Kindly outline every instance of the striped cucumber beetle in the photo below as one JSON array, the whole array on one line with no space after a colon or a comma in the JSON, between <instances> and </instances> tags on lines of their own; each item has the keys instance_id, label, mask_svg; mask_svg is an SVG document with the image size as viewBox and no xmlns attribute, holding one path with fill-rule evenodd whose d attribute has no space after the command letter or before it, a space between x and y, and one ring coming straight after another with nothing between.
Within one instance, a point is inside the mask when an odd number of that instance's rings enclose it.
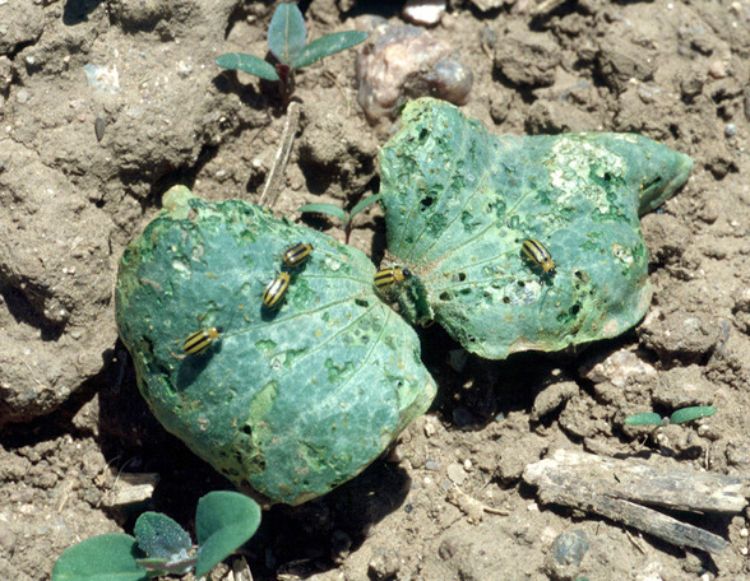
<instances>
[{"instance_id":1,"label":"striped cucumber beetle","mask_svg":"<svg viewBox=\"0 0 750 581\"><path fill-rule=\"evenodd\" d=\"M285 266L289 268L295 268L303 264L310 256L314 248L313 248L312 244L299 242L287 248L282 255L282 260Z\"/></svg>"},{"instance_id":2,"label":"striped cucumber beetle","mask_svg":"<svg viewBox=\"0 0 750 581\"><path fill-rule=\"evenodd\" d=\"M222 331L221 328L215 327L211 327L207 329L202 329L191 334L185 339L182 346L182 350L185 355L193 355L201 353L207 349L212 344L219 339Z\"/></svg>"},{"instance_id":3,"label":"striped cucumber beetle","mask_svg":"<svg viewBox=\"0 0 750 581\"><path fill-rule=\"evenodd\" d=\"M264 306L269 309L274 309L279 306L290 284L290 275L286 272L281 272L266 286L262 298Z\"/></svg>"},{"instance_id":4,"label":"striped cucumber beetle","mask_svg":"<svg viewBox=\"0 0 750 581\"><path fill-rule=\"evenodd\" d=\"M403 282L406 279L411 277L412 275L411 271L406 268L398 267L391 267L389 268L382 268L377 271L374 277L374 285L379 289L384 289L394 284Z\"/></svg>"},{"instance_id":5,"label":"striped cucumber beetle","mask_svg":"<svg viewBox=\"0 0 750 581\"><path fill-rule=\"evenodd\" d=\"M553 274L556 266L549 251L542 243L534 239L527 239L523 241L521 250L524 257L540 269L545 274Z\"/></svg>"}]
</instances>

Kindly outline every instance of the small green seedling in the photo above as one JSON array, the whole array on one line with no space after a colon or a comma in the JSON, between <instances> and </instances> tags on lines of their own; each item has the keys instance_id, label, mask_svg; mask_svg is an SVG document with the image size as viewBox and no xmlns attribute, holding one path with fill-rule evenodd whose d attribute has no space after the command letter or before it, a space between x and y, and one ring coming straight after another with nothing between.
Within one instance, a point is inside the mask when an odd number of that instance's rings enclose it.
<instances>
[{"instance_id":1,"label":"small green seedling","mask_svg":"<svg viewBox=\"0 0 750 581\"><path fill-rule=\"evenodd\" d=\"M189 534L175 521L163 514L154 512L143 513L136 522L133 535L114 533L93 537L67 549L56 562L52 572L52 581L112 581L144 581L162 575L184 575L194 568L196 578L207 575L213 568L253 536L260 524L261 510L256 502L241 494L228 491L216 491L203 496L198 503L195 522L198 547L193 547Z\"/></svg>"},{"instance_id":2,"label":"small green seedling","mask_svg":"<svg viewBox=\"0 0 750 581\"><path fill-rule=\"evenodd\" d=\"M671 416L662 418L659 414L652 412L647 412L635 414L627 417L624 421L625 425L638 426L681 424L696 420L701 418L713 416L717 411L714 406L690 406L678 410L672 413Z\"/></svg>"},{"instance_id":3,"label":"small green seedling","mask_svg":"<svg viewBox=\"0 0 750 581\"><path fill-rule=\"evenodd\" d=\"M362 199L348 212L342 208L332 204L322 203L312 203L301 206L298 210L301 213L312 213L323 214L337 218L344 225L345 241L348 244L353 226L354 218L374 203L380 200L381 196L379 193Z\"/></svg>"},{"instance_id":4,"label":"small green seedling","mask_svg":"<svg viewBox=\"0 0 750 581\"><path fill-rule=\"evenodd\" d=\"M266 80L279 82L279 88L284 104L288 103L294 91L294 72L298 69L308 66L326 57L361 43L367 38L367 33L359 31L346 31L326 35L306 44L306 30L303 15L295 3L280 3L274 12L268 31L268 49L277 62L273 64L256 56L244 53L227 53L220 55L215 62L224 69L239 70L256 76Z\"/></svg>"}]
</instances>

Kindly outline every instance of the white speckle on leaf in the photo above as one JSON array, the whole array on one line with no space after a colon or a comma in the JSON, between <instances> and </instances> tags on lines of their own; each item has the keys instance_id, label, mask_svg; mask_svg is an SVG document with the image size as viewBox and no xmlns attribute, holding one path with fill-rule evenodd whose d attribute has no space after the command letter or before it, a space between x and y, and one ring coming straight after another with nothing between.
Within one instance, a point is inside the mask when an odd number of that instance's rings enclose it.
<instances>
[{"instance_id":1,"label":"white speckle on leaf","mask_svg":"<svg viewBox=\"0 0 750 581\"><path fill-rule=\"evenodd\" d=\"M629 266L633 264L633 258L632 254L629 250L622 246L615 243L612 247L612 253L615 258L621 262Z\"/></svg>"},{"instance_id":2,"label":"white speckle on leaf","mask_svg":"<svg viewBox=\"0 0 750 581\"><path fill-rule=\"evenodd\" d=\"M174 260L172 263L172 267L176 270L182 272L187 272L189 271L189 267L183 262L179 260Z\"/></svg>"},{"instance_id":3,"label":"white speckle on leaf","mask_svg":"<svg viewBox=\"0 0 750 581\"><path fill-rule=\"evenodd\" d=\"M550 183L558 191L555 203L560 206L578 206L576 198L585 197L603 214L609 212L610 206L605 189L591 180L592 173L603 178L601 168L607 168L607 172L615 176L624 176L625 168L621 158L605 148L593 143L561 137L553 147L550 162Z\"/></svg>"}]
</instances>

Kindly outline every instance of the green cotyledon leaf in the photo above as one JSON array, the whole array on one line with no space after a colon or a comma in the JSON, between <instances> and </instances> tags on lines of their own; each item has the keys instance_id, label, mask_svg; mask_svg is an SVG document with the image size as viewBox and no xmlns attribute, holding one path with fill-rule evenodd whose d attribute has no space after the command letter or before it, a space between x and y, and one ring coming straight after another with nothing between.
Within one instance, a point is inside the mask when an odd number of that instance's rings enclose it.
<instances>
[{"instance_id":1,"label":"green cotyledon leaf","mask_svg":"<svg viewBox=\"0 0 750 581\"><path fill-rule=\"evenodd\" d=\"M640 229L639 214L657 206L685 182L693 164L690 158L646 138L631 134L595 133L531 136L495 135L448 103L427 98L408 103L403 114L401 130L383 147L380 156L382 202L384 206L390 263L406 267L413 276L395 286L403 315L420 325L436 320L469 351L491 359L503 359L510 353L528 350L556 351L572 345L618 335L640 321L650 303L651 291L647 276L648 254ZM535 240L550 255L555 267L547 272L522 254L524 240Z\"/></svg>"},{"instance_id":2,"label":"green cotyledon leaf","mask_svg":"<svg viewBox=\"0 0 750 581\"><path fill-rule=\"evenodd\" d=\"M214 203L199 200L183 187L175 187L165 197L165 208L128 247L121 259L116 290L116 314L119 332L134 360L140 390L161 424L241 488L247 485L270 501L297 504L321 495L355 476L377 457L412 419L426 411L435 394L435 384L420 360L419 340L411 327L376 295L372 285L374 266L364 254L321 233L274 217L267 210L236 200ZM262 298L267 285L282 269L283 250L299 242L312 244L314 250L304 265L285 272L291 277L287 291L275 309L264 308ZM215 329L219 334L207 347L189 356L182 352L184 340L198 331Z\"/></svg>"}]
</instances>

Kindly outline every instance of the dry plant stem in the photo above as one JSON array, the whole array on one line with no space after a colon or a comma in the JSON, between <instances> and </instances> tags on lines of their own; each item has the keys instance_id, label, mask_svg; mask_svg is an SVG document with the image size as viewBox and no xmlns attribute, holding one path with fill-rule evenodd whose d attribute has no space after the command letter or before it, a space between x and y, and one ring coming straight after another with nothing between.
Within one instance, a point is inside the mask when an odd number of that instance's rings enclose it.
<instances>
[{"instance_id":1,"label":"dry plant stem","mask_svg":"<svg viewBox=\"0 0 750 581\"><path fill-rule=\"evenodd\" d=\"M243 556L240 556L232 561L232 570L225 579L228 581L253 581L252 573L247 562Z\"/></svg>"},{"instance_id":2,"label":"dry plant stem","mask_svg":"<svg viewBox=\"0 0 750 581\"><path fill-rule=\"evenodd\" d=\"M263 188L259 201L259 205L265 205L270 208L273 208L277 202L281 192L284 175L291 151L295 135L298 127L300 112L300 104L294 101L289 103L287 110L286 120L279 147L275 156L274 161Z\"/></svg>"},{"instance_id":3,"label":"dry plant stem","mask_svg":"<svg viewBox=\"0 0 750 581\"><path fill-rule=\"evenodd\" d=\"M552 457L526 466L523 477L526 482L538 487L537 497L544 504L554 503L595 513L652 535L680 547L692 547L715 554L729 546L727 541L717 535L680 521L635 502L698 512L739 513L747 504L745 497L748 481L737 478L682 469L670 465L656 466L633 460L618 460L572 451L558 450Z\"/></svg>"},{"instance_id":4,"label":"dry plant stem","mask_svg":"<svg viewBox=\"0 0 750 581\"><path fill-rule=\"evenodd\" d=\"M156 486L160 479L159 473L120 473L105 498L105 505L113 507L125 506L142 503L152 498Z\"/></svg>"},{"instance_id":5,"label":"dry plant stem","mask_svg":"<svg viewBox=\"0 0 750 581\"><path fill-rule=\"evenodd\" d=\"M524 475L526 481L534 484L548 481L555 485L566 487L577 481L584 481L586 486L609 496L676 510L736 514L742 512L747 504L746 496L750 496L750 480L737 477L696 471L669 464L653 464L632 459L621 460L568 450L557 450L552 457L527 466Z\"/></svg>"}]
</instances>

